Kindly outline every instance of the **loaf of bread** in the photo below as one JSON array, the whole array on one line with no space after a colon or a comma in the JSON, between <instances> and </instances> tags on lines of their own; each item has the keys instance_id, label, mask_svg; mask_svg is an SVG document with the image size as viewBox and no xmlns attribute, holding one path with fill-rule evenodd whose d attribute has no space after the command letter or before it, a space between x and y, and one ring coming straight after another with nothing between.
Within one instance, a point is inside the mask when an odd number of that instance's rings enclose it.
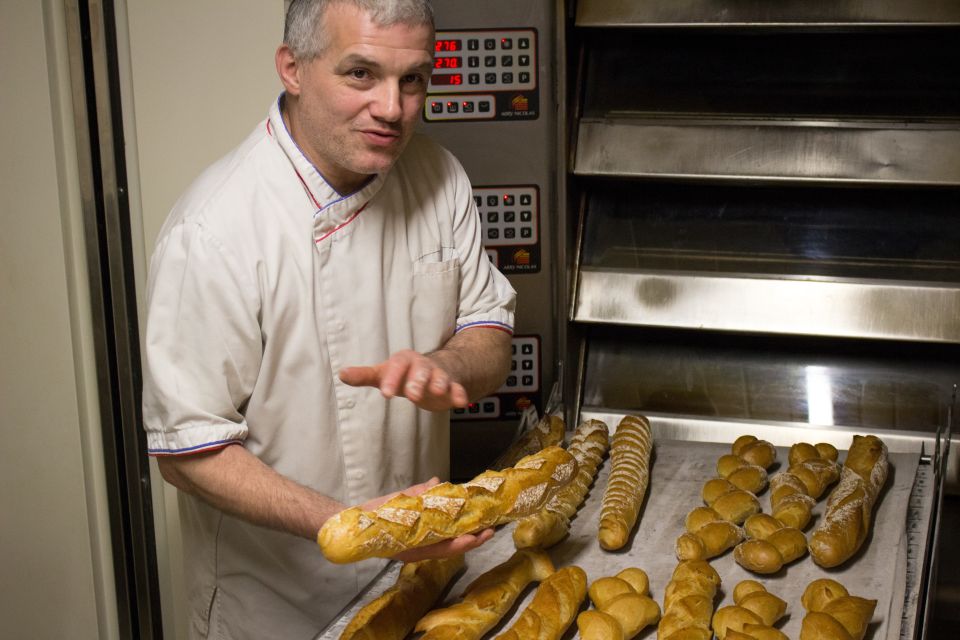
<instances>
[{"instance_id":1,"label":"loaf of bread","mask_svg":"<svg viewBox=\"0 0 960 640\"><path fill-rule=\"evenodd\" d=\"M769 469L776 460L777 453L775 448L770 442L763 440L759 440L756 436L750 435L744 435L737 438L734 442L731 447L732 454L737 456L749 464L760 466L765 469Z\"/></svg>"},{"instance_id":2,"label":"loaf of bread","mask_svg":"<svg viewBox=\"0 0 960 640\"><path fill-rule=\"evenodd\" d=\"M733 594L735 605L720 608L714 615L712 621L714 633L719 640L725 640L733 635L742 633L751 638L763 639L771 637L776 638L787 638L784 634L772 626L782 618L786 610L786 602L768 592L762 584L753 580L746 580L737 584Z\"/></svg>"},{"instance_id":3,"label":"loaf of bread","mask_svg":"<svg viewBox=\"0 0 960 640\"><path fill-rule=\"evenodd\" d=\"M416 624L416 632L426 632L419 640L477 640L496 624L511 607L518 596L530 583L542 581L554 573L555 569L547 554L538 550L519 550L505 562L482 574L465 589L460 602L451 606L431 611Z\"/></svg>"},{"instance_id":4,"label":"loaf of bread","mask_svg":"<svg viewBox=\"0 0 960 640\"><path fill-rule=\"evenodd\" d=\"M763 513L751 516L744 524L744 528L750 539L738 545L734 551L734 557L738 564L750 571L761 574L774 574L787 564L802 557L807 551L807 542L803 533L798 529L786 526L772 516Z\"/></svg>"},{"instance_id":5,"label":"loaf of bread","mask_svg":"<svg viewBox=\"0 0 960 640\"><path fill-rule=\"evenodd\" d=\"M405 550L424 546L524 517L539 510L554 492L569 483L576 474L576 462L572 455L560 447L548 448L522 459L514 467L501 471L486 471L465 484L442 483L417 496L397 495L372 512L357 507L349 508L331 517L318 532L318 542L325 557L334 563L348 563L372 557L390 557Z\"/></svg>"},{"instance_id":6,"label":"loaf of bread","mask_svg":"<svg viewBox=\"0 0 960 640\"><path fill-rule=\"evenodd\" d=\"M712 639L711 621L713 610L713 602L720 584L720 576L705 560L681 561L674 571L665 591L664 599L663 614L658 625L658 640L708 640Z\"/></svg>"},{"instance_id":7,"label":"loaf of bread","mask_svg":"<svg viewBox=\"0 0 960 640\"><path fill-rule=\"evenodd\" d=\"M590 585L588 593L596 609L583 612L576 618L581 640L628 640L659 619L660 613L659 605L649 596L649 581L645 572L638 568L629 568L619 572L616 576L600 578Z\"/></svg>"},{"instance_id":8,"label":"loaf of bread","mask_svg":"<svg viewBox=\"0 0 960 640\"><path fill-rule=\"evenodd\" d=\"M489 468L493 470L502 470L513 466L522 458L536 453L550 446L557 446L562 444L565 431L565 423L560 416L544 415L536 425L525 432L502 453Z\"/></svg>"},{"instance_id":9,"label":"loaf of bread","mask_svg":"<svg viewBox=\"0 0 960 640\"><path fill-rule=\"evenodd\" d=\"M598 539L601 547L607 550L618 550L626 544L635 525L647 490L649 479L649 465L653 442L650 424L645 417L628 415L621 420L613 437L610 448L611 470L602 500Z\"/></svg>"},{"instance_id":10,"label":"loaf of bread","mask_svg":"<svg viewBox=\"0 0 960 640\"><path fill-rule=\"evenodd\" d=\"M799 529L805 528L811 517L812 507L828 487L839 478L839 467L836 461L837 453L835 448L825 442L814 445L807 443L797 443L792 446L788 457L790 464L787 470L776 475L771 480L771 510L774 517L785 525Z\"/></svg>"},{"instance_id":11,"label":"loaf of bread","mask_svg":"<svg viewBox=\"0 0 960 640\"><path fill-rule=\"evenodd\" d=\"M705 483L702 492L702 496L706 504L720 515L722 519L739 524L743 523L749 516L760 512L761 508L759 501L753 493L739 488L728 480L723 478L714 478Z\"/></svg>"},{"instance_id":12,"label":"loaf of bread","mask_svg":"<svg viewBox=\"0 0 960 640\"><path fill-rule=\"evenodd\" d=\"M573 621L586 594L587 586L587 575L580 567L568 566L557 571L540 583L529 606L523 610L515 623L505 632L495 637L499 640L559 640Z\"/></svg>"},{"instance_id":13,"label":"loaf of bread","mask_svg":"<svg viewBox=\"0 0 960 640\"><path fill-rule=\"evenodd\" d=\"M767 487L768 475L766 469L760 465L752 464L735 454L726 454L717 461L717 470L720 476L740 489L756 494L760 493Z\"/></svg>"},{"instance_id":14,"label":"loaf of bread","mask_svg":"<svg viewBox=\"0 0 960 640\"><path fill-rule=\"evenodd\" d=\"M570 529L570 520L586 496L609 445L609 431L606 424L598 420L586 420L575 431L568 449L577 462L578 470L574 479L565 487L554 494L540 511L517 522L513 535L515 545L517 549L535 547L549 548L565 537Z\"/></svg>"},{"instance_id":15,"label":"loaf of bread","mask_svg":"<svg viewBox=\"0 0 960 640\"><path fill-rule=\"evenodd\" d=\"M463 554L447 558L427 560L405 564L401 569L396 583L379 597L362 608L348 624L341 635L339 640L401 640L409 634L417 621L436 601L450 580L464 566Z\"/></svg>"},{"instance_id":16,"label":"loaf of bread","mask_svg":"<svg viewBox=\"0 0 960 640\"><path fill-rule=\"evenodd\" d=\"M800 640L862 640L875 610L877 601L851 595L843 585L831 579L819 579L809 583L800 601L807 612L802 622Z\"/></svg>"},{"instance_id":17,"label":"loaf of bread","mask_svg":"<svg viewBox=\"0 0 960 640\"><path fill-rule=\"evenodd\" d=\"M743 529L735 524L722 518L716 511L707 507L697 507L688 514L685 522L686 532L679 537L675 545L675 549L678 560L705 560L718 556L744 539Z\"/></svg>"},{"instance_id":18,"label":"loaf of bread","mask_svg":"<svg viewBox=\"0 0 960 640\"><path fill-rule=\"evenodd\" d=\"M842 564L855 554L868 535L872 518L872 511L878 496L886 480L888 471L888 456L886 444L873 435L854 437L842 470L840 480L828 498L825 514L811 535L809 542L811 556L818 565L828 568Z\"/></svg>"}]
</instances>

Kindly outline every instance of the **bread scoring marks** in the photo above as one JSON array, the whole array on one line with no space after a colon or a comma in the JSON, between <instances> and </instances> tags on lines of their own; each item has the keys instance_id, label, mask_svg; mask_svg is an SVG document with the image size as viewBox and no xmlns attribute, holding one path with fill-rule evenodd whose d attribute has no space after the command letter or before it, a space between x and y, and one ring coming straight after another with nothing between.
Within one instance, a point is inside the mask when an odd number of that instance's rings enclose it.
<instances>
[{"instance_id":1,"label":"bread scoring marks","mask_svg":"<svg viewBox=\"0 0 960 640\"><path fill-rule=\"evenodd\" d=\"M528 513L536 508L541 504L547 490L548 483L543 482L538 484L524 489L519 492L509 513L513 514L522 513L520 514Z\"/></svg>"},{"instance_id":2,"label":"bread scoring marks","mask_svg":"<svg viewBox=\"0 0 960 640\"><path fill-rule=\"evenodd\" d=\"M376 516L383 520L408 527L412 527L420 517L420 512L413 510L390 507L382 507L375 512Z\"/></svg>"},{"instance_id":3,"label":"bread scoring marks","mask_svg":"<svg viewBox=\"0 0 960 640\"><path fill-rule=\"evenodd\" d=\"M521 469L532 469L537 470L541 468L546 462L546 460L542 458L537 458L536 457L522 460L516 464L514 468Z\"/></svg>"},{"instance_id":4,"label":"bread scoring marks","mask_svg":"<svg viewBox=\"0 0 960 640\"><path fill-rule=\"evenodd\" d=\"M504 477L488 475L489 476L480 476L463 485L464 487L468 488L477 487L494 494L504 482Z\"/></svg>"},{"instance_id":5,"label":"bread scoring marks","mask_svg":"<svg viewBox=\"0 0 960 640\"><path fill-rule=\"evenodd\" d=\"M423 495L422 500L424 509L438 510L451 518L456 518L459 513L465 504L465 500L461 498L432 495Z\"/></svg>"},{"instance_id":6,"label":"bread scoring marks","mask_svg":"<svg viewBox=\"0 0 960 640\"><path fill-rule=\"evenodd\" d=\"M575 459L571 459L564 463L557 465L551 477L555 481L559 483L564 483L568 481L576 471L577 465Z\"/></svg>"},{"instance_id":7,"label":"bread scoring marks","mask_svg":"<svg viewBox=\"0 0 960 640\"><path fill-rule=\"evenodd\" d=\"M374 520L369 517L364 513L361 512L358 517L357 528L358 532L362 532L374 524Z\"/></svg>"}]
</instances>

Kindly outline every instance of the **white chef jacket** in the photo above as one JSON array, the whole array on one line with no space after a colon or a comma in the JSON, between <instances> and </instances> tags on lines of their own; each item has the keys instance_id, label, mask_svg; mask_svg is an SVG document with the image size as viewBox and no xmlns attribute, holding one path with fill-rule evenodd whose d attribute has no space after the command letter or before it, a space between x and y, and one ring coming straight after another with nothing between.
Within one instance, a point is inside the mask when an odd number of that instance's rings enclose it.
<instances>
[{"instance_id":1,"label":"white chef jacket","mask_svg":"<svg viewBox=\"0 0 960 640\"><path fill-rule=\"evenodd\" d=\"M484 254L470 183L456 158L423 136L415 135L391 171L374 177L356 193L343 196L330 187L295 144L284 125L278 103L238 148L205 171L178 201L162 229L150 264L143 395L144 420L150 455L186 455L238 442L280 473L350 506L436 476L446 478L449 466L449 414L421 411L405 398L385 400L377 389L347 387L336 375L345 366L376 364L405 347L426 353L442 346L455 332L473 327L494 327L512 332L515 292ZM325 560L314 542L244 523L182 493L180 504L193 637L311 639L383 565L379 560L338 567Z\"/></svg>"}]
</instances>

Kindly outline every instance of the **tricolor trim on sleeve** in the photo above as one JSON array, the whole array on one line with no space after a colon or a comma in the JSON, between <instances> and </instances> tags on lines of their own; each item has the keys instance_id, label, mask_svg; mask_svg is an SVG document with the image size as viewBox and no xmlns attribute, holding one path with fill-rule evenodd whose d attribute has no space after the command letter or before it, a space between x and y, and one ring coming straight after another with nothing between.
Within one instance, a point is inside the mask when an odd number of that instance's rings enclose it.
<instances>
[{"instance_id":1,"label":"tricolor trim on sleeve","mask_svg":"<svg viewBox=\"0 0 960 640\"><path fill-rule=\"evenodd\" d=\"M511 335L514 333L513 327L504 323L493 321L477 321L457 326L456 332L459 332L465 329L481 327L501 330Z\"/></svg>"},{"instance_id":2,"label":"tricolor trim on sleeve","mask_svg":"<svg viewBox=\"0 0 960 640\"><path fill-rule=\"evenodd\" d=\"M153 457L164 456L172 456L195 453L206 452L224 448L232 444L240 444L244 441L240 439L227 439L183 448L173 449L148 449L148 455Z\"/></svg>"}]
</instances>

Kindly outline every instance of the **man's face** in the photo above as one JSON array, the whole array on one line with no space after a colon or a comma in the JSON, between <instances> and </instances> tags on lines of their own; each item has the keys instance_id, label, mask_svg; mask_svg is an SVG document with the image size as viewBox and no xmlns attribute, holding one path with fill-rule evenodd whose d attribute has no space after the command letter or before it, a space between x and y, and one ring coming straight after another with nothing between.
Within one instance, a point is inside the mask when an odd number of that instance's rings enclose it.
<instances>
[{"instance_id":1,"label":"man's face","mask_svg":"<svg viewBox=\"0 0 960 640\"><path fill-rule=\"evenodd\" d=\"M355 190L372 174L385 172L393 165L411 137L422 107L433 63L433 30L427 25L410 26L401 24L385 27L374 24L366 13L348 4L338 3L328 7L324 20L330 38L329 45L323 54L312 61L297 63L298 87L287 92L296 95L296 105L289 112L291 132L296 142L329 182L341 193Z\"/></svg>"}]
</instances>

